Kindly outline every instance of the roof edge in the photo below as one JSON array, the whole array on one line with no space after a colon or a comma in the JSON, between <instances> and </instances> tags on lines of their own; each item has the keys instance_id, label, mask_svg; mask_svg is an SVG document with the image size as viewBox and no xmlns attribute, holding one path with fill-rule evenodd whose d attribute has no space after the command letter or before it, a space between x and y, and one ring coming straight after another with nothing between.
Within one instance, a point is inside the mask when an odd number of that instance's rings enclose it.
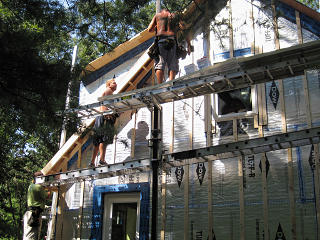
<instances>
[{"instance_id":1,"label":"roof edge","mask_svg":"<svg viewBox=\"0 0 320 240\"><path fill-rule=\"evenodd\" d=\"M287 4L287 5L292 7L298 11L320 22L320 13L319 13L313 9L301 3L294 0L278 0L281 2Z\"/></svg>"}]
</instances>

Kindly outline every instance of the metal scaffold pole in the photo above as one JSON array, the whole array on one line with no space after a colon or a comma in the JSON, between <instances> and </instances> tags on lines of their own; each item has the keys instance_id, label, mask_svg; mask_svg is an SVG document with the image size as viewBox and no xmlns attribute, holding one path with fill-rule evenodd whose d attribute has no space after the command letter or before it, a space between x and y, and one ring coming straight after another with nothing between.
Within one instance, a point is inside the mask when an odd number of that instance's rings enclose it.
<instances>
[{"instance_id":1,"label":"metal scaffold pole","mask_svg":"<svg viewBox=\"0 0 320 240\"><path fill-rule=\"evenodd\" d=\"M51 210L51 219L48 224L47 237L48 240L54 239L55 234L55 230L57 213L57 209L59 194L58 192L53 192ZM59 148L62 148L66 141L66 127L67 121L66 117L64 117L62 127L60 142ZM68 84L68 86L66 98L65 110L68 110L70 107L70 101L71 93L72 81L70 80ZM78 47L76 44L73 49L72 62L70 71L73 72L76 60Z\"/></svg>"},{"instance_id":2,"label":"metal scaffold pole","mask_svg":"<svg viewBox=\"0 0 320 240\"><path fill-rule=\"evenodd\" d=\"M159 148L159 137L158 139L159 134L160 124L160 120L159 116L161 113L157 106L153 106L152 117L152 151L152 185L152 208L151 229L151 240L156 240L157 238L157 221L158 199L158 182L159 162L158 154ZM161 0L156 0L156 13L160 13Z\"/></svg>"}]
</instances>

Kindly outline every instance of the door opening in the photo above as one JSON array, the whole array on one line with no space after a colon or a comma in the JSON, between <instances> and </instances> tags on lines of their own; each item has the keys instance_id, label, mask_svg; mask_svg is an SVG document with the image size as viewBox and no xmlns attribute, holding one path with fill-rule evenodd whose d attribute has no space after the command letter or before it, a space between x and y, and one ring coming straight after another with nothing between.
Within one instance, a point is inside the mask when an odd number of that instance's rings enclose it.
<instances>
[{"instance_id":1,"label":"door opening","mask_svg":"<svg viewBox=\"0 0 320 240\"><path fill-rule=\"evenodd\" d=\"M104 199L104 208L103 231L103 239L112 240L134 240L139 239L139 229L140 207L140 193L113 193L111 194L105 194Z\"/></svg>"}]
</instances>

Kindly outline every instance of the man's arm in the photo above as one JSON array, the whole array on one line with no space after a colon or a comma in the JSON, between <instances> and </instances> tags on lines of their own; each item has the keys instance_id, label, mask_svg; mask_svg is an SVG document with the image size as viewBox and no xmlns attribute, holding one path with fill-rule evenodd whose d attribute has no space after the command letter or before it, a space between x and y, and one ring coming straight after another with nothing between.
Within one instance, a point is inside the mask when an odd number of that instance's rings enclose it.
<instances>
[{"instance_id":1,"label":"man's arm","mask_svg":"<svg viewBox=\"0 0 320 240\"><path fill-rule=\"evenodd\" d=\"M148 29L149 32L154 32L155 31L156 23L156 15L155 15L149 25L147 29Z\"/></svg>"}]
</instances>

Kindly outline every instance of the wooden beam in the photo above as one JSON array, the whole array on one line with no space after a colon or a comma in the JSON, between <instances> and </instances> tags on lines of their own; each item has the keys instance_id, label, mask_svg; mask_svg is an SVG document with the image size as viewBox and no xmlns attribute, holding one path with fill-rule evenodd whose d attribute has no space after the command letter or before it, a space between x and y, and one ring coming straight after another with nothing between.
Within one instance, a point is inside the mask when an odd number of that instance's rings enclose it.
<instances>
[{"instance_id":1,"label":"wooden beam","mask_svg":"<svg viewBox=\"0 0 320 240\"><path fill-rule=\"evenodd\" d=\"M185 165L185 173L184 190L184 240L189 240L189 203L189 165Z\"/></svg>"},{"instance_id":2,"label":"wooden beam","mask_svg":"<svg viewBox=\"0 0 320 240\"><path fill-rule=\"evenodd\" d=\"M213 239L213 233L212 235L213 229L213 208L212 203L213 205L212 194L213 191L212 186L212 160L209 160L208 163L208 237L209 235L208 239Z\"/></svg>"},{"instance_id":3,"label":"wooden beam","mask_svg":"<svg viewBox=\"0 0 320 240\"><path fill-rule=\"evenodd\" d=\"M295 240L297 239L296 222L296 215L295 213L296 211L294 191L294 172L293 167L292 152L292 148L289 148L288 151L288 190L289 194L290 210L291 229L292 239Z\"/></svg>"},{"instance_id":4,"label":"wooden beam","mask_svg":"<svg viewBox=\"0 0 320 240\"><path fill-rule=\"evenodd\" d=\"M161 223L160 238L161 240L165 240L165 234L166 228L165 230L166 222L166 172L163 164L162 174L162 178L161 187L162 185L161 192Z\"/></svg>"},{"instance_id":5,"label":"wooden beam","mask_svg":"<svg viewBox=\"0 0 320 240\"><path fill-rule=\"evenodd\" d=\"M116 59L125 53L139 45L144 42L154 37L154 33L148 32L147 28L145 30L141 32L128 41L122 44L121 44L112 51L102 56L91 62L86 66L85 71L93 72L101 68L112 61Z\"/></svg>"},{"instance_id":6,"label":"wooden beam","mask_svg":"<svg viewBox=\"0 0 320 240\"><path fill-rule=\"evenodd\" d=\"M174 132L175 128L175 113L174 115L175 111L175 103L176 102L172 101L172 118L171 133L171 141L170 148L169 150L171 154L174 150L174 142L175 130Z\"/></svg>"},{"instance_id":7,"label":"wooden beam","mask_svg":"<svg viewBox=\"0 0 320 240\"><path fill-rule=\"evenodd\" d=\"M320 229L320 165L319 148L319 144L314 144L315 165L314 175L315 177L315 193L316 209L317 229ZM320 234L318 230L317 236L317 240L320 240Z\"/></svg>"},{"instance_id":8,"label":"wooden beam","mask_svg":"<svg viewBox=\"0 0 320 240\"><path fill-rule=\"evenodd\" d=\"M312 117L310 104L309 89L308 84L307 73L305 72L303 76L303 77L302 81L303 79L304 96L306 112L306 116L308 127L309 128L313 127L312 126Z\"/></svg>"},{"instance_id":9,"label":"wooden beam","mask_svg":"<svg viewBox=\"0 0 320 240\"><path fill-rule=\"evenodd\" d=\"M302 44L303 42L303 38L302 31L301 22L300 15L299 11L295 10L296 22L297 27L298 39L299 44Z\"/></svg>"},{"instance_id":10,"label":"wooden beam","mask_svg":"<svg viewBox=\"0 0 320 240\"><path fill-rule=\"evenodd\" d=\"M268 197L267 184L266 165L266 155L264 152L261 157L262 175L261 173L262 180L262 184L263 202L263 210L264 228L264 239L270 239L269 226L268 204Z\"/></svg>"},{"instance_id":11,"label":"wooden beam","mask_svg":"<svg viewBox=\"0 0 320 240\"><path fill-rule=\"evenodd\" d=\"M131 142L131 158L133 159L135 156L135 145L136 135L137 115L137 111L135 111L133 115L134 119L134 126L132 131Z\"/></svg>"},{"instance_id":12,"label":"wooden beam","mask_svg":"<svg viewBox=\"0 0 320 240\"><path fill-rule=\"evenodd\" d=\"M229 48L230 58L233 58L234 56L234 46L233 33L232 16L232 7L231 0L228 1L229 13L229 26L228 24L229 32Z\"/></svg>"},{"instance_id":13,"label":"wooden beam","mask_svg":"<svg viewBox=\"0 0 320 240\"><path fill-rule=\"evenodd\" d=\"M77 240L79 240L81 239L82 231L83 215L84 198L85 186L85 181L81 181L81 188L80 197L79 210L78 221L78 225Z\"/></svg>"},{"instance_id":14,"label":"wooden beam","mask_svg":"<svg viewBox=\"0 0 320 240\"><path fill-rule=\"evenodd\" d=\"M275 3L275 0L272 0L271 3L272 13L273 21L273 25L275 40L274 38L275 42L275 45L276 49L280 49L279 33L278 28L277 15Z\"/></svg>"}]
</instances>

